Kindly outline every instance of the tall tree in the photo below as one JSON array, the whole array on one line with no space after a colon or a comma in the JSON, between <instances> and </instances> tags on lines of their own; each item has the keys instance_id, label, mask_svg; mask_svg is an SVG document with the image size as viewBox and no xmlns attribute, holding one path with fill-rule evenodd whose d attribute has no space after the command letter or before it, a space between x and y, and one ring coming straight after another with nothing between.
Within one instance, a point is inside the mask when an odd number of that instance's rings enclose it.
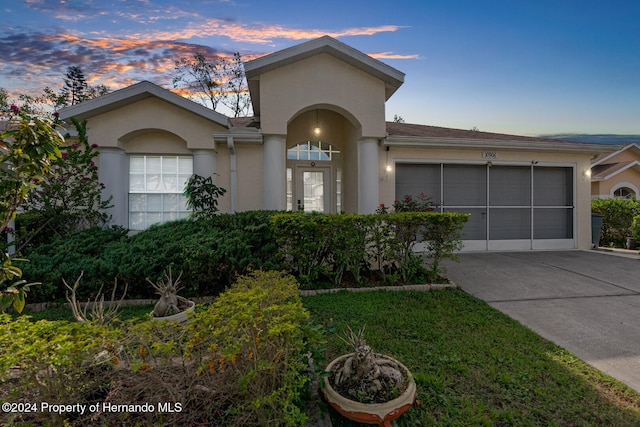
<instances>
[{"instance_id":1,"label":"tall tree","mask_svg":"<svg viewBox=\"0 0 640 427\"><path fill-rule=\"evenodd\" d=\"M234 117L249 116L251 109L251 102L244 70L244 66L240 55L237 51L233 56L232 60L226 60L224 64L225 72L227 79L224 87L225 95L222 99L222 103L230 109Z\"/></svg>"},{"instance_id":2,"label":"tall tree","mask_svg":"<svg viewBox=\"0 0 640 427\"><path fill-rule=\"evenodd\" d=\"M204 105L217 111L223 106L230 110L233 117L246 116L250 110L250 101L241 57L239 53L235 53L232 59L218 56L210 60L200 53L196 53L192 58L182 58L175 63L176 74L173 80L173 87L187 90L190 96Z\"/></svg>"},{"instance_id":3,"label":"tall tree","mask_svg":"<svg viewBox=\"0 0 640 427\"><path fill-rule=\"evenodd\" d=\"M89 98L90 89L83 72L79 66L69 66L64 81L64 86L61 92L61 94L66 101L66 105L75 105Z\"/></svg>"}]
</instances>

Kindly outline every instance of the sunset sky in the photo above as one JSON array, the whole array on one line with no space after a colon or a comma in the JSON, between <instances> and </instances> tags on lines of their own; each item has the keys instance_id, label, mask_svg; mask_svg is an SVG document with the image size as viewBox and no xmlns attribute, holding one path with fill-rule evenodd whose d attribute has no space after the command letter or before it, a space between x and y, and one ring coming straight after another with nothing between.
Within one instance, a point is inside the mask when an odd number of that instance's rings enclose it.
<instances>
[{"instance_id":1,"label":"sunset sky","mask_svg":"<svg viewBox=\"0 0 640 427\"><path fill-rule=\"evenodd\" d=\"M640 2L625 0L398 0L394 1L216 0L189 1L161 0L4 0L0 6L0 86L14 96L20 93L39 93L46 85L59 89L68 66L79 65L92 84L104 84L113 90L147 79L171 90L175 60L200 52L208 56L239 52L246 60L328 34L406 73L405 83L387 103L387 119L400 114L406 122L525 135L568 133L640 134Z\"/></svg>"}]
</instances>

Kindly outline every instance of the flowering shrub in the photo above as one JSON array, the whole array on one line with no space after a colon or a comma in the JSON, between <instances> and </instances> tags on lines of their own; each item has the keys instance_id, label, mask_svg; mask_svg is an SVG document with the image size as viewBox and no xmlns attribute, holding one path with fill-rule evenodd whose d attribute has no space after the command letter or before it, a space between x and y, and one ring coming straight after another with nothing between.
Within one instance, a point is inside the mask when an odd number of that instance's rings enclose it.
<instances>
[{"instance_id":1,"label":"flowering shrub","mask_svg":"<svg viewBox=\"0 0 640 427\"><path fill-rule=\"evenodd\" d=\"M62 156L59 148L65 141L56 129L56 125L50 120L29 115L12 104L7 129L0 132L0 237L6 242L6 234L4 233L17 210L29 200L30 191L45 179L51 171L51 163ZM21 312L29 284L22 277L22 270L13 264L5 243L0 243L2 262L0 266L0 313L7 306L11 305L17 310Z\"/></svg>"},{"instance_id":2,"label":"flowering shrub","mask_svg":"<svg viewBox=\"0 0 640 427\"><path fill-rule=\"evenodd\" d=\"M33 245L49 242L53 236L66 236L72 232L95 226L102 226L108 221L109 217L105 210L111 206L110 201L102 198L103 185L98 178L98 169L94 161L98 155L97 144L89 144L86 132L86 121L82 122L71 119L78 132L78 141L61 148L61 157L53 161L51 171L31 191L25 208L30 219L22 225L30 224L30 228L20 227L21 247L29 243Z\"/></svg>"},{"instance_id":3,"label":"flowering shrub","mask_svg":"<svg viewBox=\"0 0 640 427\"><path fill-rule=\"evenodd\" d=\"M422 192L415 197L406 194L403 199L395 200L392 207L395 212L431 212L435 210L440 206L437 203L433 202L431 197L426 195ZM382 203L376 213L383 214L389 212L388 208Z\"/></svg>"}]
</instances>

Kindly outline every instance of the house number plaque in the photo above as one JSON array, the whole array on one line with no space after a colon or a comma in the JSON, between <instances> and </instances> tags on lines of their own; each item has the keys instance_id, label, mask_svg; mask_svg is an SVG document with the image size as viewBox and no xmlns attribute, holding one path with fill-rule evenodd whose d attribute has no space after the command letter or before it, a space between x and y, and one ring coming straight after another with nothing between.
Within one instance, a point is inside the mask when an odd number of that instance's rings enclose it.
<instances>
[{"instance_id":1,"label":"house number plaque","mask_svg":"<svg viewBox=\"0 0 640 427\"><path fill-rule=\"evenodd\" d=\"M485 159L490 160L494 160L498 158L498 153L496 152L492 152L488 151L482 153L482 158Z\"/></svg>"}]
</instances>

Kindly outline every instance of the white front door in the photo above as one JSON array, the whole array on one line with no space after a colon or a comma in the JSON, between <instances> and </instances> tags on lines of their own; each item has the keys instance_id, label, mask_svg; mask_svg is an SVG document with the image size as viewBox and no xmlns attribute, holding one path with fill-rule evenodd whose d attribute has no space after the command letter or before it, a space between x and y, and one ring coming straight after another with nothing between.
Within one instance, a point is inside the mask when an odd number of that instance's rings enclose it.
<instances>
[{"instance_id":1,"label":"white front door","mask_svg":"<svg viewBox=\"0 0 640 427\"><path fill-rule=\"evenodd\" d=\"M295 209L307 212L312 212L331 213L332 187L331 172L331 168L323 166L319 167L313 167L299 166L296 169L295 186Z\"/></svg>"}]
</instances>

